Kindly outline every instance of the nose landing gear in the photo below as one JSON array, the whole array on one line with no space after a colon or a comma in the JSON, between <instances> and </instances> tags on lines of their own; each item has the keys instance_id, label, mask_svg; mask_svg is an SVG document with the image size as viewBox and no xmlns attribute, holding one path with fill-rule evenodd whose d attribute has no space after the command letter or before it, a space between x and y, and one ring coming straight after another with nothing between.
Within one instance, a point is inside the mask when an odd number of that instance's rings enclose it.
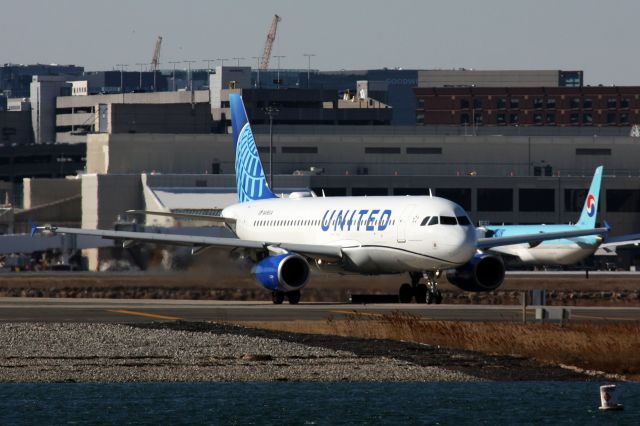
<instances>
[{"instance_id":1,"label":"nose landing gear","mask_svg":"<svg viewBox=\"0 0 640 426\"><path fill-rule=\"evenodd\" d=\"M405 283L400 286L399 293L399 299L400 303L410 303L414 297L417 304L440 304L442 301L442 295L440 291L436 279L440 276L440 271L429 271L421 274L419 273L410 273L411 280L411 284ZM426 279L426 283L419 283L422 278Z\"/></svg>"}]
</instances>

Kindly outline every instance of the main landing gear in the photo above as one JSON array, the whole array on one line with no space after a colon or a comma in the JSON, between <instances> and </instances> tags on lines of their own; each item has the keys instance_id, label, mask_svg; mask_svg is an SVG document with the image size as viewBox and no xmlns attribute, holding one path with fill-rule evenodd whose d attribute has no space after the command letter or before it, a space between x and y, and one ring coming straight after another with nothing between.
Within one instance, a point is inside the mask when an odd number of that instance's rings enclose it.
<instances>
[{"instance_id":1,"label":"main landing gear","mask_svg":"<svg viewBox=\"0 0 640 426\"><path fill-rule=\"evenodd\" d=\"M426 272L422 274L418 273L410 273L411 280L411 284L405 283L400 286L399 293L399 299L400 303L410 303L414 297L417 304L440 304L442 301L442 295L438 287L436 280L439 275L439 271L436 272ZM426 279L426 283L419 283L422 278Z\"/></svg>"},{"instance_id":2,"label":"main landing gear","mask_svg":"<svg viewBox=\"0 0 640 426\"><path fill-rule=\"evenodd\" d=\"M291 292L272 291L272 300L274 304L283 304L285 297L288 299L290 304L298 304L300 300L301 295L300 290L289 291Z\"/></svg>"}]
</instances>

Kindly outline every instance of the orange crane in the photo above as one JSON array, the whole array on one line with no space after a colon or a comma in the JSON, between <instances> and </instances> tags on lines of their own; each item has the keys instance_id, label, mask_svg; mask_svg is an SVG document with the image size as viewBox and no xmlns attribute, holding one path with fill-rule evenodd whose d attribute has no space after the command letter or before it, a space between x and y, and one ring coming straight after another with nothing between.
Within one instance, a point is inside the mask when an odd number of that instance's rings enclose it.
<instances>
[{"instance_id":1,"label":"orange crane","mask_svg":"<svg viewBox=\"0 0 640 426\"><path fill-rule=\"evenodd\" d=\"M259 69L264 70L268 68L271 55L272 47L276 37L277 25L281 21L281 17L276 14L273 19L266 41Z\"/></svg>"},{"instance_id":2,"label":"orange crane","mask_svg":"<svg viewBox=\"0 0 640 426\"><path fill-rule=\"evenodd\" d=\"M153 72L157 71L159 65L160 53L163 38L161 37L163 36L158 36L155 46L155 47L152 59L150 65L150 71Z\"/></svg>"}]
</instances>

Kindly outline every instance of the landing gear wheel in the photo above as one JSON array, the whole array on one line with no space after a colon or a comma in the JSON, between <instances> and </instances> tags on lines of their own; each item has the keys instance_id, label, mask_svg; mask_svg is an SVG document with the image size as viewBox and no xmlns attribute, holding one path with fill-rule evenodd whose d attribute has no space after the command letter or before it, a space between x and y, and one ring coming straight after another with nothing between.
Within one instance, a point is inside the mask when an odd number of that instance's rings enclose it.
<instances>
[{"instance_id":1,"label":"landing gear wheel","mask_svg":"<svg viewBox=\"0 0 640 426\"><path fill-rule=\"evenodd\" d=\"M411 285L407 283L405 283L400 286L399 293L399 299L400 303L410 303L412 299L414 294L413 289Z\"/></svg>"},{"instance_id":2,"label":"landing gear wheel","mask_svg":"<svg viewBox=\"0 0 640 426\"><path fill-rule=\"evenodd\" d=\"M285 298L285 292L275 291L273 292L272 293L272 300L274 304L278 304L278 305L283 303Z\"/></svg>"},{"instance_id":3,"label":"landing gear wheel","mask_svg":"<svg viewBox=\"0 0 640 426\"><path fill-rule=\"evenodd\" d=\"M299 290L294 290L296 291L291 291L287 293L286 292L287 299L288 297L289 304L294 304L294 305L299 303L301 296L301 294Z\"/></svg>"},{"instance_id":4,"label":"landing gear wheel","mask_svg":"<svg viewBox=\"0 0 640 426\"><path fill-rule=\"evenodd\" d=\"M443 299L442 292L441 294L440 290L436 290L433 294L434 295L433 299L435 304L441 304Z\"/></svg>"},{"instance_id":5,"label":"landing gear wheel","mask_svg":"<svg viewBox=\"0 0 640 426\"><path fill-rule=\"evenodd\" d=\"M416 303L421 304L426 304L428 299L427 299L429 292L427 286L424 284L418 284L415 288L415 297Z\"/></svg>"}]
</instances>

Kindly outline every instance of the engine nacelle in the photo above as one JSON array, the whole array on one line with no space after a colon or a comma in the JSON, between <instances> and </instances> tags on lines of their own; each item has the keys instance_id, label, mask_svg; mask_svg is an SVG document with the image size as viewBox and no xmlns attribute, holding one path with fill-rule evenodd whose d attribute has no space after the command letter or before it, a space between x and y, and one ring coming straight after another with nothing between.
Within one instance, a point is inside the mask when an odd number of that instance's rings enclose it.
<instances>
[{"instance_id":1,"label":"engine nacelle","mask_svg":"<svg viewBox=\"0 0 640 426\"><path fill-rule=\"evenodd\" d=\"M505 269L503 261L498 257L487 254L476 254L469 262L462 266L455 269L451 269L447 271L447 279L454 285L465 291L473 291L477 292L490 291L494 290L502 284L505 276Z\"/></svg>"},{"instance_id":2,"label":"engine nacelle","mask_svg":"<svg viewBox=\"0 0 640 426\"><path fill-rule=\"evenodd\" d=\"M298 290L305 286L309 278L310 272L310 268L306 260L300 255L288 253L270 256L263 259L253 267L252 272L259 283L268 290L275 291L282 291L286 292L291 291Z\"/></svg>"}]
</instances>

